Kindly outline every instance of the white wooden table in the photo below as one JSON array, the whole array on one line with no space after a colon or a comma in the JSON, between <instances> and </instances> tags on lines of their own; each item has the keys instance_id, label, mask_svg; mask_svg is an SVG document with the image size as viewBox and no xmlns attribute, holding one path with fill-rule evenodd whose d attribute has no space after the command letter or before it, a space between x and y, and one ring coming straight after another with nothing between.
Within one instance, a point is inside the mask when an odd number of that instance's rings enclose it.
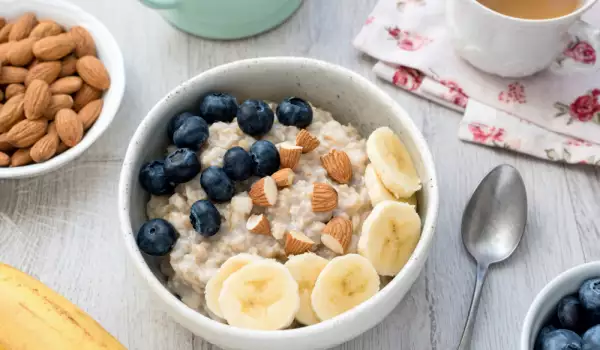
<instances>
[{"instance_id":1,"label":"white wooden table","mask_svg":"<svg viewBox=\"0 0 600 350\"><path fill-rule=\"evenodd\" d=\"M39 178L17 181L0 181L0 260L13 265L35 276L86 310L131 350L201 350L217 349L177 324L152 302L151 296L136 276L122 246L116 209L118 175L128 141L140 121L157 100L178 84L208 68L242 58L278 55L308 56L332 62L354 70L374 81L407 109L427 139L437 164L441 198L437 236L426 267L406 298L381 325L336 349L347 350L378 349L446 350L456 348L466 315L474 281L474 266L464 251L459 233L462 210L471 193L485 174L496 165L507 162L520 170L526 183L529 200L529 221L525 238L511 260L492 269L486 286L476 328L473 349L482 350L516 349L523 317L536 293L552 278L565 269L600 257L598 241L600 237L600 171L592 168L557 165L514 154L462 143L457 138L458 114L412 96L376 79L370 70L374 61L360 55L350 44L376 0L344 2L308 0L287 23L266 34L252 39L228 42L209 41L187 35L172 28L155 12L132 0L72 0L104 22L120 44L126 61L127 86L122 106L113 126L84 156L62 170Z\"/></svg>"}]
</instances>

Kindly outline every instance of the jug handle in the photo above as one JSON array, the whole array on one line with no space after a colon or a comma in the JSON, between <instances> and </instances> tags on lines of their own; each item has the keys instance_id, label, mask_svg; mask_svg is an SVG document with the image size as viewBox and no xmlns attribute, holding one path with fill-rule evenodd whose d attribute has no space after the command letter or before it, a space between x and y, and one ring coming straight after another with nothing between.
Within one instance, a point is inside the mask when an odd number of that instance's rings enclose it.
<instances>
[{"instance_id":1,"label":"jug handle","mask_svg":"<svg viewBox=\"0 0 600 350\"><path fill-rule=\"evenodd\" d=\"M171 9L177 7L180 2L180 0L140 0L143 4L151 8L158 9Z\"/></svg>"}]
</instances>

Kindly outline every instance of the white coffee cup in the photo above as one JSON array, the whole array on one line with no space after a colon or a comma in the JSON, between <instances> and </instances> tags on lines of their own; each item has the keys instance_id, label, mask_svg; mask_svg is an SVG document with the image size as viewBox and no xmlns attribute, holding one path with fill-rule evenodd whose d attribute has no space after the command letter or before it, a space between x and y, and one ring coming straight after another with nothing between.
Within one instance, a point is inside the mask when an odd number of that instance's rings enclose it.
<instances>
[{"instance_id":1,"label":"white coffee cup","mask_svg":"<svg viewBox=\"0 0 600 350\"><path fill-rule=\"evenodd\" d=\"M600 31L579 19L597 0L582 0L583 4L575 11L562 17L540 20L532 20L510 17L494 11L484 6L475 0L447 0L447 23L451 39L458 54L474 66L486 72L505 77L522 77L530 75L550 67L562 73L569 73L575 70L594 70L600 67L600 57L592 63L588 61L584 64L572 64L562 65L560 58L571 43L572 36L569 32L577 32L577 37L598 51L600 47Z\"/></svg>"}]
</instances>

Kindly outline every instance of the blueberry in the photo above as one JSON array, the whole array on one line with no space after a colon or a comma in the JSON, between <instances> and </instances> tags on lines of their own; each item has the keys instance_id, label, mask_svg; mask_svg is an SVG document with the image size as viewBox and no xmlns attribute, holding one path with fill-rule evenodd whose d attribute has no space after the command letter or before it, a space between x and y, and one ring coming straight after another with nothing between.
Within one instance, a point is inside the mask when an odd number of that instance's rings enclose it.
<instances>
[{"instance_id":1,"label":"blueberry","mask_svg":"<svg viewBox=\"0 0 600 350\"><path fill-rule=\"evenodd\" d=\"M200 171L200 162L199 162L195 152L186 148L182 148L175 151L166 157L164 164L165 173L171 182L178 184L187 182L195 177Z\"/></svg>"},{"instance_id":2,"label":"blueberry","mask_svg":"<svg viewBox=\"0 0 600 350\"><path fill-rule=\"evenodd\" d=\"M576 332L585 328L584 324L585 320L584 311L579 300L576 296L567 296L560 300L557 306L557 314L561 327L562 328L572 330Z\"/></svg>"},{"instance_id":3,"label":"blueberry","mask_svg":"<svg viewBox=\"0 0 600 350\"><path fill-rule=\"evenodd\" d=\"M177 115L171 118L171 119L168 124L167 129L168 137L172 144L173 142L173 136L175 131L180 127L184 120L192 116L193 116L193 114L189 112L184 112L182 113Z\"/></svg>"},{"instance_id":4,"label":"blueberry","mask_svg":"<svg viewBox=\"0 0 600 350\"><path fill-rule=\"evenodd\" d=\"M600 312L600 278L586 280L581 286L579 290L579 298L584 308L589 312Z\"/></svg>"},{"instance_id":5,"label":"blueberry","mask_svg":"<svg viewBox=\"0 0 600 350\"><path fill-rule=\"evenodd\" d=\"M242 181L248 179L253 173L254 164L251 155L241 147L233 147L226 152L223 159L223 169L229 178L236 181Z\"/></svg>"},{"instance_id":6,"label":"blueberry","mask_svg":"<svg viewBox=\"0 0 600 350\"><path fill-rule=\"evenodd\" d=\"M235 117L238 110L237 100L232 95L225 93L209 93L202 98L199 108L200 114L207 122L211 124L215 122L224 122L231 123Z\"/></svg>"},{"instance_id":7,"label":"blueberry","mask_svg":"<svg viewBox=\"0 0 600 350\"><path fill-rule=\"evenodd\" d=\"M547 334L557 329L555 327L551 325L547 325L540 330L536 339L534 350L541 350L543 341Z\"/></svg>"},{"instance_id":8,"label":"blueberry","mask_svg":"<svg viewBox=\"0 0 600 350\"><path fill-rule=\"evenodd\" d=\"M551 331L547 334L542 341L542 345L541 350L581 350L583 345L581 337L576 333L569 330L560 329Z\"/></svg>"},{"instance_id":9,"label":"blueberry","mask_svg":"<svg viewBox=\"0 0 600 350\"><path fill-rule=\"evenodd\" d=\"M189 148L195 151L199 150L209 137L209 127L206 121L202 117L190 115L186 117L179 123L179 127L174 131L173 138L173 143L180 148Z\"/></svg>"},{"instance_id":10,"label":"blueberry","mask_svg":"<svg viewBox=\"0 0 600 350\"><path fill-rule=\"evenodd\" d=\"M274 144L265 140L259 140L252 145L250 149L250 154L252 157L254 164L254 175L262 177L270 175L279 170L280 164L280 156Z\"/></svg>"},{"instance_id":11,"label":"blueberry","mask_svg":"<svg viewBox=\"0 0 600 350\"><path fill-rule=\"evenodd\" d=\"M231 179L227 175L223 169L215 166L210 166L203 171L201 175L200 182L202 187L210 199L216 202L225 202L230 200L234 194L234 185Z\"/></svg>"},{"instance_id":12,"label":"blueberry","mask_svg":"<svg viewBox=\"0 0 600 350\"><path fill-rule=\"evenodd\" d=\"M245 133L254 137L260 137L269 132L273 125L274 119L274 114L270 107L264 101L258 100L246 100L240 105L236 116L239 127Z\"/></svg>"},{"instance_id":13,"label":"blueberry","mask_svg":"<svg viewBox=\"0 0 600 350\"><path fill-rule=\"evenodd\" d=\"M190 215L190 221L195 230L203 236L208 237L215 235L219 231L221 223L221 217L219 212L215 206L208 200L198 200L191 206Z\"/></svg>"},{"instance_id":14,"label":"blueberry","mask_svg":"<svg viewBox=\"0 0 600 350\"><path fill-rule=\"evenodd\" d=\"M596 350L600 349L600 324L593 327L592 327L583 334L583 342L584 344L583 349L586 350Z\"/></svg>"},{"instance_id":15,"label":"blueberry","mask_svg":"<svg viewBox=\"0 0 600 350\"><path fill-rule=\"evenodd\" d=\"M283 100L277 107L276 112L278 119L281 124L295 126L299 128L305 128L311 124L313 117L313 112L311 107L305 100L295 97L290 97Z\"/></svg>"},{"instance_id":16,"label":"blueberry","mask_svg":"<svg viewBox=\"0 0 600 350\"><path fill-rule=\"evenodd\" d=\"M139 173L139 181L142 187L148 192L155 195L163 195L172 194L174 191L174 187L165 173L165 165L164 161L153 161L143 165Z\"/></svg>"},{"instance_id":17,"label":"blueberry","mask_svg":"<svg viewBox=\"0 0 600 350\"><path fill-rule=\"evenodd\" d=\"M173 226L165 220L161 219L153 219L144 223L139 230L136 239L137 244L140 250L148 255L157 256L163 256L170 252L177 238L176 232Z\"/></svg>"}]
</instances>

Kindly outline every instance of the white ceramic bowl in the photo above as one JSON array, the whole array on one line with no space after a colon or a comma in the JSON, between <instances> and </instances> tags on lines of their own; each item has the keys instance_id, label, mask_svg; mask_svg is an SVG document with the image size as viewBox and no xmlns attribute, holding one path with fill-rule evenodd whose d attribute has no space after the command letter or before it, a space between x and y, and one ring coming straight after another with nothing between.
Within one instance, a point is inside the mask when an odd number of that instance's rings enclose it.
<instances>
[{"instance_id":1,"label":"white ceramic bowl","mask_svg":"<svg viewBox=\"0 0 600 350\"><path fill-rule=\"evenodd\" d=\"M111 87L103 94L104 104L100 115L93 127L89 129L80 143L67 151L42 163L12 168L0 168L0 179L13 178L26 178L41 175L57 169L80 156L84 152L96 141L109 126L118 110L123 96L125 85L125 76L123 58L118 44L106 27L94 17L76 6L61 0L1 0L0 15L10 22L25 12L33 12L41 19L46 18L51 19L68 28L77 25L85 27L95 39L98 55L108 70L111 80Z\"/></svg>"},{"instance_id":2,"label":"white ceramic bowl","mask_svg":"<svg viewBox=\"0 0 600 350\"><path fill-rule=\"evenodd\" d=\"M227 349L300 350L329 348L355 337L382 321L402 299L414 282L424 265L433 240L438 208L438 191L433 160L423 136L404 110L387 95L366 79L348 70L325 62L305 58L274 57L239 61L213 68L180 85L157 103L141 123L131 140L124 162L119 185L119 211L125 245L134 265L148 287L171 316L188 329L212 343ZM138 170L143 163L162 156L167 146L166 127L170 118L177 113L192 107L201 95L210 91L224 91L234 94L240 102L249 97L277 101L292 94L301 97L330 112L342 123L352 123L366 138L375 127L388 126L397 132L406 145L424 185L419 197L419 209L423 224L422 236L414 253L404 269L382 290L363 304L333 319L311 326L297 329L274 331L258 331L232 327L212 320L189 308L166 289L156 261L142 255L136 245L134 235L147 218L145 211L148 196L138 184Z\"/></svg>"},{"instance_id":3,"label":"white ceramic bowl","mask_svg":"<svg viewBox=\"0 0 600 350\"><path fill-rule=\"evenodd\" d=\"M562 273L556 277L547 285L542 290L535 298L526 315L522 329L520 343L520 350L533 350L535 341L538 333L545 323L556 309L558 302L564 297L570 294L577 292L582 283L588 279L600 277L600 262L590 262L570 269Z\"/></svg>"}]
</instances>

